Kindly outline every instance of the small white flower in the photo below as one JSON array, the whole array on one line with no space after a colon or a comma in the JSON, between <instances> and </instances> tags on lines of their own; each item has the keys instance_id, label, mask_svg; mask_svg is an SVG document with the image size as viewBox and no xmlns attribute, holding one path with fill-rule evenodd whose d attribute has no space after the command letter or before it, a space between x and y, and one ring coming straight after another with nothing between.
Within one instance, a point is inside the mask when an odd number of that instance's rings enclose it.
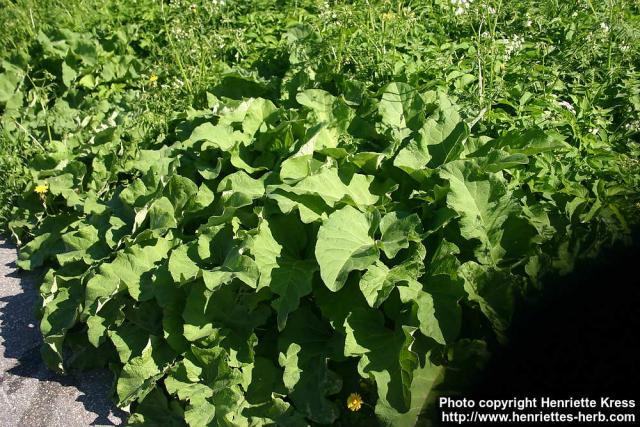
<instances>
[{"instance_id":1,"label":"small white flower","mask_svg":"<svg viewBox=\"0 0 640 427\"><path fill-rule=\"evenodd\" d=\"M601 28L603 32L607 33L608 31L609 33L609 27L607 23L603 22L600 25Z\"/></svg>"},{"instance_id":2,"label":"small white flower","mask_svg":"<svg viewBox=\"0 0 640 427\"><path fill-rule=\"evenodd\" d=\"M525 23L525 27L531 27L532 23L532 21L531 20L527 20Z\"/></svg>"},{"instance_id":3,"label":"small white flower","mask_svg":"<svg viewBox=\"0 0 640 427\"><path fill-rule=\"evenodd\" d=\"M459 6L455 9L455 15L462 15L469 7L472 0L451 0L451 4L455 6Z\"/></svg>"},{"instance_id":4,"label":"small white flower","mask_svg":"<svg viewBox=\"0 0 640 427\"><path fill-rule=\"evenodd\" d=\"M576 112L575 109L569 102L565 101L562 101L558 102L559 105L565 108L573 114L577 113Z\"/></svg>"},{"instance_id":5,"label":"small white flower","mask_svg":"<svg viewBox=\"0 0 640 427\"><path fill-rule=\"evenodd\" d=\"M506 39L503 41L505 44L505 61L508 61L514 53L520 50L524 41L524 38L518 35L514 35L512 39Z\"/></svg>"}]
</instances>

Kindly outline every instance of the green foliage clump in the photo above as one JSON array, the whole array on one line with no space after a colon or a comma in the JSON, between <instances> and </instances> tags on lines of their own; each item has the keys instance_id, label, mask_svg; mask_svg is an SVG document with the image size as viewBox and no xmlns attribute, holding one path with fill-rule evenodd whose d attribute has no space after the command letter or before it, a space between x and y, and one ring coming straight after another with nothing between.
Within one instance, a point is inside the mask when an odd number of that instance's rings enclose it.
<instances>
[{"instance_id":1,"label":"green foliage clump","mask_svg":"<svg viewBox=\"0 0 640 427\"><path fill-rule=\"evenodd\" d=\"M6 228L20 245L19 267L26 270L46 269L40 290L44 361L54 370L108 366L114 371L116 403L130 411L129 425L412 425L430 422L433 398L440 392L463 388L494 347L507 340L509 326L522 299L543 291L545 277L570 272L578 259L595 255L613 241L628 240L638 218L640 186L637 53L622 48L636 38L633 8L612 4L604 23L602 11L551 2L515 15L520 3L480 2L459 12L448 2L359 2L334 4L314 2L228 2L143 2L140 8L124 2L97 7L85 21L59 16L60 25L20 32L0 74L1 165L8 173L4 190ZM600 27L587 54L578 40ZM357 412L346 406L353 392L365 401ZM579 20L552 19L575 13Z\"/></svg>"}]
</instances>

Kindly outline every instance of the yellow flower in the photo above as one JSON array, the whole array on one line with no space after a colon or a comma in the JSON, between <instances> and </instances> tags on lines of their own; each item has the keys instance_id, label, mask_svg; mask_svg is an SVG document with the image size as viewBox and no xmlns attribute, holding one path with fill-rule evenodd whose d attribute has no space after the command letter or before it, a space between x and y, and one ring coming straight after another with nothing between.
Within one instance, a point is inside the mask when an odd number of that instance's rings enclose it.
<instances>
[{"instance_id":1,"label":"yellow flower","mask_svg":"<svg viewBox=\"0 0 640 427\"><path fill-rule=\"evenodd\" d=\"M356 411L360 410L363 403L362 397L357 393L351 393L347 399L347 408L352 411Z\"/></svg>"},{"instance_id":2,"label":"yellow flower","mask_svg":"<svg viewBox=\"0 0 640 427\"><path fill-rule=\"evenodd\" d=\"M34 190L35 192L41 195L43 195L48 192L48 185L46 184L40 184L36 186Z\"/></svg>"},{"instance_id":3,"label":"yellow flower","mask_svg":"<svg viewBox=\"0 0 640 427\"><path fill-rule=\"evenodd\" d=\"M152 74L149 78L149 81L152 83L156 82L158 80L158 76L156 74Z\"/></svg>"}]
</instances>

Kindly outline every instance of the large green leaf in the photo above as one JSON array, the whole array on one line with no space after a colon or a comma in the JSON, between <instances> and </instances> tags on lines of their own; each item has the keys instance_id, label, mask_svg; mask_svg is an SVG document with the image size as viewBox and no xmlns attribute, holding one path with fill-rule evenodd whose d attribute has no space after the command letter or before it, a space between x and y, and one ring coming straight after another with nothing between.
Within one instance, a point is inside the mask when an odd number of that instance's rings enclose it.
<instances>
[{"instance_id":1,"label":"large green leaf","mask_svg":"<svg viewBox=\"0 0 640 427\"><path fill-rule=\"evenodd\" d=\"M205 141L202 146L203 149L210 145L225 151L229 150L234 146L238 139L234 132L232 127L227 125L219 125L215 126L210 123L205 123L195 128L189 139L194 142Z\"/></svg>"},{"instance_id":2,"label":"large green leaf","mask_svg":"<svg viewBox=\"0 0 640 427\"><path fill-rule=\"evenodd\" d=\"M358 368L361 375L365 377L372 376L376 383L380 401L400 412L405 412L410 409L411 399L411 383L413 379L413 373L418 364L418 358L410 349L414 339L412 335L416 329L404 326L393 331L385 327L383 315L377 310L357 308L345 320L346 335L344 352L345 356L353 356L360 357Z\"/></svg>"},{"instance_id":3,"label":"large green leaf","mask_svg":"<svg viewBox=\"0 0 640 427\"><path fill-rule=\"evenodd\" d=\"M385 265L382 261L377 261L369 267L362 277L359 284L361 291L370 307L377 308L387 299L397 284L415 281L419 279L424 272L424 259L426 251L422 244L413 242L408 256L398 264L390 268Z\"/></svg>"},{"instance_id":4,"label":"large green leaf","mask_svg":"<svg viewBox=\"0 0 640 427\"><path fill-rule=\"evenodd\" d=\"M524 279L508 272L491 267L482 266L472 261L460 265L459 271L465 282L464 286L470 300L476 302L481 310L491 323L499 339L506 340L506 332L511 322L516 302L524 287Z\"/></svg>"},{"instance_id":5,"label":"large green leaf","mask_svg":"<svg viewBox=\"0 0 640 427\"><path fill-rule=\"evenodd\" d=\"M492 175L484 177L478 177L472 164L460 161L449 164L440 171L441 176L449 182L450 190L447 196L447 205L458 213L462 236L468 239L479 239L480 247L476 251L476 255L481 262L487 264L497 264L504 254L504 249L499 245L503 232L502 226L510 214L518 210L518 205L508 192L504 183L499 177Z\"/></svg>"},{"instance_id":6,"label":"large green leaf","mask_svg":"<svg viewBox=\"0 0 640 427\"><path fill-rule=\"evenodd\" d=\"M255 341L255 330L266 321L269 315L269 308L248 298L238 301L239 295L244 295L247 288L243 283L233 282L215 288L211 290L201 281L196 281L192 285L182 312L182 316L184 320L184 335L187 340L194 342L212 340L229 353L230 363L252 363Z\"/></svg>"},{"instance_id":7,"label":"large green leaf","mask_svg":"<svg viewBox=\"0 0 640 427\"><path fill-rule=\"evenodd\" d=\"M410 302L414 303L421 333L426 336L430 337L440 344L452 344L458 337L462 321L462 312L459 302L465 295L462 284L444 275L436 275L427 279L424 285L415 281L407 281L408 286L399 286L400 297L403 302Z\"/></svg>"},{"instance_id":8,"label":"large green leaf","mask_svg":"<svg viewBox=\"0 0 640 427\"><path fill-rule=\"evenodd\" d=\"M283 330L289 314L297 309L300 299L311 292L311 284L313 276L317 268L315 262L308 260L300 260L295 257L295 247L285 247L276 241L272 234L271 223L264 219L258 228L258 233L252 240L250 246L260 273L259 288L266 286L279 297L271 303L277 313L278 329ZM289 233L294 231L295 226L285 231ZM298 230L300 234L305 230Z\"/></svg>"},{"instance_id":9,"label":"large green leaf","mask_svg":"<svg viewBox=\"0 0 640 427\"><path fill-rule=\"evenodd\" d=\"M149 208L148 215L150 219L149 227L153 230L157 230L160 234L164 234L169 229L177 227L177 222L175 218L175 211L171 203L167 197L163 197L154 201Z\"/></svg>"},{"instance_id":10,"label":"large green leaf","mask_svg":"<svg viewBox=\"0 0 640 427\"><path fill-rule=\"evenodd\" d=\"M391 274L391 270L382 261L376 261L374 264L370 265L362 277L359 284L362 293L370 306L376 308L380 306L388 297L394 288L398 280L396 279L395 275Z\"/></svg>"},{"instance_id":11,"label":"large green leaf","mask_svg":"<svg viewBox=\"0 0 640 427\"><path fill-rule=\"evenodd\" d=\"M391 127L393 131L394 138L401 141L410 134L411 130L416 130L420 125L423 118L424 102L421 96L416 89L405 83L391 83L384 88L378 108L383 123Z\"/></svg>"},{"instance_id":12,"label":"large green leaf","mask_svg":"<svg viewBox=\"0 0 640 427\"><path fill-rule=\"evenodd\" d=\"M296 409L306 415L310 420L322 424L331 424L338 418L339 412L337 406L327 398L339 392L342 386L342 381L338 375L329 369L328 360L337 349L335 337L330 327L319 319L307 308L301 308L292 314L287 326L279 338L279 361L284 370L283 380Z\"/></svg>"},{"instance_id":13,"label":"large green leaf","mask_svg":"<svg viewBox=\"0 0 640 427\"><path fill-rule=\"evenodd\" d=\"M425 168L432 158L431 154L429 153L426 138L419 138L408 141L404 147L399 150L393 161L393 165L413 176L417 176L414 173L421 171Z\"/></svg>"},{"instance_id":14,"label":"large green leaf","mask_svg":"<svg viewBox=\"0 0 640 427\"><path fill-rule=\"evenodd\" d=\"M405 212L396 211L388 214L382 217L379 227L382 234L380 244L382 250L388 258L394 258L400 250L408 248L410 241L421 241L422 225L419 217L415 214L409 214Z\"/></svg>"},{"instance_id":15,"label":"large green leaf","mask_svg":"<svg viewBox=\"0 0 640 427\"><path fill-rule=\"evenodd\" d=\"M26 270L32 270L43 265L49 259L59 253L65 252L65 244L62 238L62 234L73 221L72 216L62 215L47 217L37 231L38 235L32 240L21 248L18 257L17 266Z\"/></svg>"},{"instance_id":16,"label":"large green leaf","mask_svg":"<svg viewBox=\"0 0 640 427\"><path fill-rule=\"evenodd\" d=\"M75 277L67 281L60 277L56 277L51 271L47 276L52 281L55 286L62 286L63 282L69 287L62 287L52 294L46 297L43 302L42 317L40 324L40 329L43 335L44 341L41 351L46 364L52 369L60 372L64 371L63 360L63 347L66 334L68 330L72 328L81 309L80 280Z\"/></svg>"},{"instance_id":17,"label":"large green leaf","mask_svg":"<svg viewBox=\"0 0 640 427\"><path fill-rule=\"evenodd\" d=\"M147 393L145 397L141 399L140 404L136 407L136 412L131 415L127 421L129 425L134 426L159 425L164 425L174 427L183 427L187 425L184 419L184 411L178 401L168 401L164 392L157 387L155 387Z\"/></svg>"},{"instance_id":18,"label":"large green leaf","mask_svg":"<svg viewBox=\"0 0 640 427\"><path fill-rule=\"evenodd\" d=\"M343 100L337 98L325 91L318 89L308 89L297 94L296 101L300 104L312 110L315 121L327 124L328 126L337 128L342 131L347 128L350 120L353 116L352 110L345 104Z\"/></svg>"},{"instance_id":19,"label":"large green leaf","mask_svg":"<svg viewBox=\"0 0 640 427\"><path fill-rule=\"evenodd\" d=\"M183 244L173 249L170 254L168 262L168 270L176 283L184 283L196 278L200 270L194 259L196 250L193 244L184 244Z\"/></svg>"},{"instance_id":20,"label":"large green leaf","mask_svg":"<svg viewBox=\"0 0 640 427\"><path fill-rule=\"evenodd\" d=\"M557 133L546 132L540 129L534 128L523 132L519 131L514 131L507 133L495 142L496 146L505 147L510 153L517 154L522 154L527 156L549 151L562 150L567 150L571 148L564 140L563 136Z\"/></svg>"},{"instance_id":21,"label":"large green leaf","mask_svg":"<svg viewBox=\"0 0 640 427\"><path fill-rule=\"evenodd\" d=\"M136 400L144 398L154 387L156 382L162 377L164 370L169 362L172 354L163 342L155 339L151 338L144 349L141 355L130 360L123 368L117 382L116 389L119 405L127 405Z\"/></svg>"},{"instance_id":22,"label":"large green leaf","mask_svg":"<svg viewBox=\"0 0 640 427\"><path fill-rule=\"evenodd\" d=\"M438 167L458 159L464 148L464 141L469 135L469 127L461 118L457 108L443 92L434 93L430 91L428 98L433 97L437 102L437 108L424 122L416 135L399 150L392 164L406 172L419 182L424 182L424 169Z\"/></svg>"},{"instance_id":23,"label":"large green leaf","mask_svg":"<svg viewBox=\"0 0 640 427\"><path fill-rule=\"evenodd\" d=\"M109 252L108 246L99 239L99 230L92 225L80 226L76 231L66 233L62 235L62 241L65 247L64 252L56 254L56 258L61 265L78 260L82 260L85 264L90 265L96 261L106 257Z\"/></svg>"},{"instance_id":24,"label":"large green leaf","mask_svg":"<svg viewBox=\"0 0 640 427\"><path fill-rule=\"evenodd\" d=\"M116 258L112 262L102 264L98 270L98 273L87 282L84 312L89 313L93 310L97 310L103 304L117 293L126 289L134 300L148 299L152 297L152 292L148 282L142 276L148 274L155 264L166 257L170 247L170 242L163 238L151 240L139 245L134 245L117 254Z\"/></svg>"},{"instance_id":25,"label":"large green leaf","mask_svg":"<svg viewBox=\"0 0 640 427\"><path fill-rule=\"evenodd\" d=\"M317 243L315 249L316 258L320 267L320 274L326 286L333 291L338 291L344 284L350 271L364 269L376 261L379 255L375 242L369 234L370 224L366 216L351 206L347 206L333 213L332 213L319 229Z\"/></svg>"},{"instance_id":26,"label":"large green leaf","mask_svg":"<svg viewBox=\"0 0 640 427\"><path fill-rule=\"evenodd\" d=\"M302 179L292 186L284 185L270 186L267 191L272 192L279 190L294 194L300 196L319 196L328 206L333 207L337 202L344 201L354 203L358 206L369 206L374 204L378 200L377 196L371 194L369 188L372 181L372 177L359 174L354 174L346 184L340 176L336 168L323 168L318 172Z\"/></svg>"},{"instance_id":27,"label":"large green leaf","mask_svg":"<svg viewBox=\"0 0 640 427\"><path fill-rule=\"evenodd\" d=\"M410 387L411 400L408 411L400 411L382 401L377 402L375 410L382 425L392 427L412 427L416 426L419 418L427 405L436 399L436 390L438 386L443 380L445 372L445 366L436 364L430 359L436 352L434 346L424 340L415 340L412 349L418 354L418 364L413 372L413 376Z\"/></svg>"}]
</instances>

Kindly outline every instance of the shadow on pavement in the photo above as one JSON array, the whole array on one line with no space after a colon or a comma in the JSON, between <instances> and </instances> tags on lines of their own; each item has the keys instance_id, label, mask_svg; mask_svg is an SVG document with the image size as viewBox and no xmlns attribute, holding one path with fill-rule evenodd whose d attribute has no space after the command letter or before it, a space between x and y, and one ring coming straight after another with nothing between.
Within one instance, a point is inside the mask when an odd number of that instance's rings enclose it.
<instances>
[{"instance_id":1,"label":"shadow on pavement","mask_svg":"<svg viewBox=\"0 0 640 427\"><path fill-rule=\"evenodd\" d=\"M82 372L72 372L66 375L61 375L48 370L41 358L40 349L42 341L34 309L38 300L37 287L41 279L35 274L27 272L18 272L16 267L14 246L0 239L0 426L25 425L62 425L66 419L69 425L76 425L73 421L81 421L87 425L117 425L126 419L126 413L116 408L108 397L113 377L108 370L97 370Z\"/></svg>"}]
</instances>

